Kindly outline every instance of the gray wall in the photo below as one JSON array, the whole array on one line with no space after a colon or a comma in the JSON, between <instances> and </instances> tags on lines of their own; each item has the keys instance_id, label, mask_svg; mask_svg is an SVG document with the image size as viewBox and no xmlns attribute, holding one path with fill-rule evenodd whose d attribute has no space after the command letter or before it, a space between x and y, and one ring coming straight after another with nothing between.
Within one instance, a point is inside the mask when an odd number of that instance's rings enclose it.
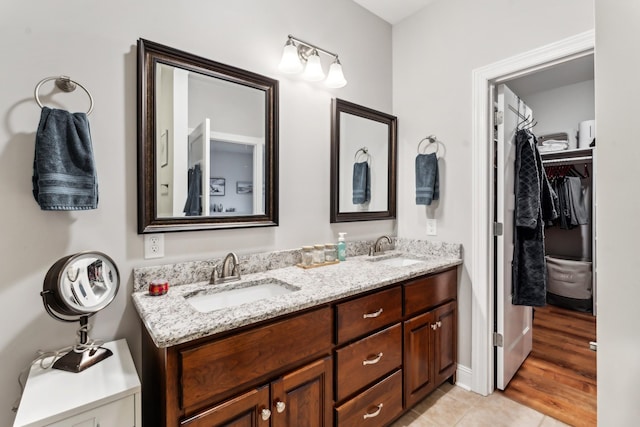
<instances>
[{"instance_id":1,"label":"gray wall","mask_svg":"<svg viewBox=\"0 0 640 427\"><path fill-rule=\"evenodd\" d=\"M640 413L637 397L640 393L640 333L638 327L638 303L640 299L640 285L635 267L638 263L638 246L640 231L637 220L640 216L640 204L636 187L639 178L640 146L635 135L638 114L637 101L640 97L640 59L636 44L640 37L640 2L624 0L596 0L596 79L597 163L596 188L598 200L596 212L598 295L598 321L597 325L598 347L598 426L628 426L637 425Z\"/></svg>"},{"instance_id":2,"label":"gray wall","mask_svg":"<svg viewBox=\"0 0 640 427\"><path fill-rule=\"evenodd\" d=\"M2 53L0 111L0 190L4 207L0 214L2 229L0 270L3 276L0 285L0 361L0 425L11 425L13 417L10 408L18 393L17 375L39 349L56 349L74 343L77 324L64 324L46 315L39 294L46 271L59 257L84 250L99 250L108 254L117 262L124 283L114 303L90 320L95 326L90 336L102 339L127 338L138 367L140 363L140 324L130 299L133 267L220 256L231 250L242 253L298 247L302 245L337 240L337 231L347 231L349 239L373 238L381 234L395 234L395 221L329 225L330 98L337 97L384 111L391 111L391 26L350 1L338 0L248 0L244 1L196 0L187 3L165 0L86 2L63 0L55 2L0 1L0 49ZM262 229L174 233L165 235L165 259L143 260L143 239L136 231L136 40L141 37L280 80L280 227ZM91 91L95 99L95 111L89 116L100 185L99 210L80 212L42 212L30 193L35 131L39 120L39 109L33 98L34 87L42 78L63 74L78 80ZM320 83L310 83L278 73L277 67L286 38L289 33L339 54L349 83L344 89L328 90ZM76 111L86 109L86 97L81 92L55 95L49 105ZM314 191L309 191L302 176L313 177ZM51 93L53 82L43 85L42 95ZM327 71L329 58L323 58Z\"/></svg>"}]
</instances>

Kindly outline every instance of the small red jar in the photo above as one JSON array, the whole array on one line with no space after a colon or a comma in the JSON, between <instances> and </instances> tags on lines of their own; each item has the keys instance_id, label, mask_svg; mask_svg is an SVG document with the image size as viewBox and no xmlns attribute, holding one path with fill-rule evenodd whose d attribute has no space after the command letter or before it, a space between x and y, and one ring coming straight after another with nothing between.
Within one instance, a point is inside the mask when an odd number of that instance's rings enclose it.
<instances>
[{"instance_id":1,"label":"small red jar","mask_svg":"<svg viewBox=\"0 0 640 427\"><path fill-rule=\"evenodd\" d=\"M169 284L167 280L163 279L157 279L150 282L148 290L149 295L154 296L158 296L163 295L167 293L169 288Z\"/></svg>"}]
</instances>

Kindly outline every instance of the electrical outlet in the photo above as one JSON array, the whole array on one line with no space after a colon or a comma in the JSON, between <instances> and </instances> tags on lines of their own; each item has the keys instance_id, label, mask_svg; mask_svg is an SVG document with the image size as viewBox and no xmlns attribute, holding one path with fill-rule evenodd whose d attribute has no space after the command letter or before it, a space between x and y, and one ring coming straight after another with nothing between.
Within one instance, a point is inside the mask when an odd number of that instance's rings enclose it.
<instances>
[{"instance_id":1,"label":"electrical outlet","mask_svg":"<svg viewBox=\"0 0 640 427\"><path fill-rule=\"evenodd\" d=\"M437 220L435 219L427 219L426 228L426 234L430 236L434 236L437 235Z\"/></svg>"},{"instance_id":2,"label":"electrical outlet","mask_svg":"<svg viewBox=\"0 0 640 427\"><path fill-rule=\"evenodd\" d=\"M164 257L164 234L149 234L144 236L144 259L160 258Z\"/></svg>"}]
</instances>

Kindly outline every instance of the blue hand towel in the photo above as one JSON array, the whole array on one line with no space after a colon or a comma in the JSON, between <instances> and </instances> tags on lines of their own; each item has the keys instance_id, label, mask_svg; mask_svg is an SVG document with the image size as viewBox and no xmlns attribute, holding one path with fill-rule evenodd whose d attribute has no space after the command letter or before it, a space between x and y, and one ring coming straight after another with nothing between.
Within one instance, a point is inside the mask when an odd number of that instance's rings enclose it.
<instances>
[{"instance_id":1,"label":"blue hand towel","mask_svg":"<svg viewBox=\"0 0 640 427\"><path fill-rule=\"evenodd\" d=\"M416 205L430 205L433 200L439 200L439 178L437 157L435 153L430 153L428 154L420 154L416 157L415 164L416 186Z\"/></svg>"},{"instance_id":2,"label":"blue hand towel","mask_svg":"<svg viewBox=\"0 0 640 427\"><path fill-rule=\"evenodd\" d=\"M42 210L81 210L96 209L98 202L98 184L88 120L85 113L73 113L63 110L43 107L36 137L35 152L33 168L33 195Z\"/></svg>"},{"instance_id":3,"label":"blue hand towel","mask_svg":"<svg viewBox=\"0 0 640 427\"><path fill-rule=\"evenodd\" d=\"M354 163L353 171L352 198L353 204L362 204L370 201L371 197L370 178L370 170L367 162L361 162L359 163Z\"/></svg>"}]
</instances>

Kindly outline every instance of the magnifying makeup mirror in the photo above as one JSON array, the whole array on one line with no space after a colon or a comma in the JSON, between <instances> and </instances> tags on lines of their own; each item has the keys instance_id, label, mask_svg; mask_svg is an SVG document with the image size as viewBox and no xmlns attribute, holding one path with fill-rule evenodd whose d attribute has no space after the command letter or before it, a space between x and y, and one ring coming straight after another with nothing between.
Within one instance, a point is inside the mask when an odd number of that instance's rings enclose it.
<instances>
[{"instance_id":1,"label":"magnifying makeup mirror","mask_svg":"<svg viewBox=\"0 0 640 427\"><path fill-rule=\"evenodd\" d=\"M63 257L53 264L45 276L43 287L41 294L45 310L55 319L66 322L80 322L79 339L72 349L53 364L53 368L73 372L80 372L112 355L111 351L88 340L88 318L104 308L112 302L116 295L120 284L119 272L113 260L102 252L88 251Z\"/></svg>"}]
</instances>

